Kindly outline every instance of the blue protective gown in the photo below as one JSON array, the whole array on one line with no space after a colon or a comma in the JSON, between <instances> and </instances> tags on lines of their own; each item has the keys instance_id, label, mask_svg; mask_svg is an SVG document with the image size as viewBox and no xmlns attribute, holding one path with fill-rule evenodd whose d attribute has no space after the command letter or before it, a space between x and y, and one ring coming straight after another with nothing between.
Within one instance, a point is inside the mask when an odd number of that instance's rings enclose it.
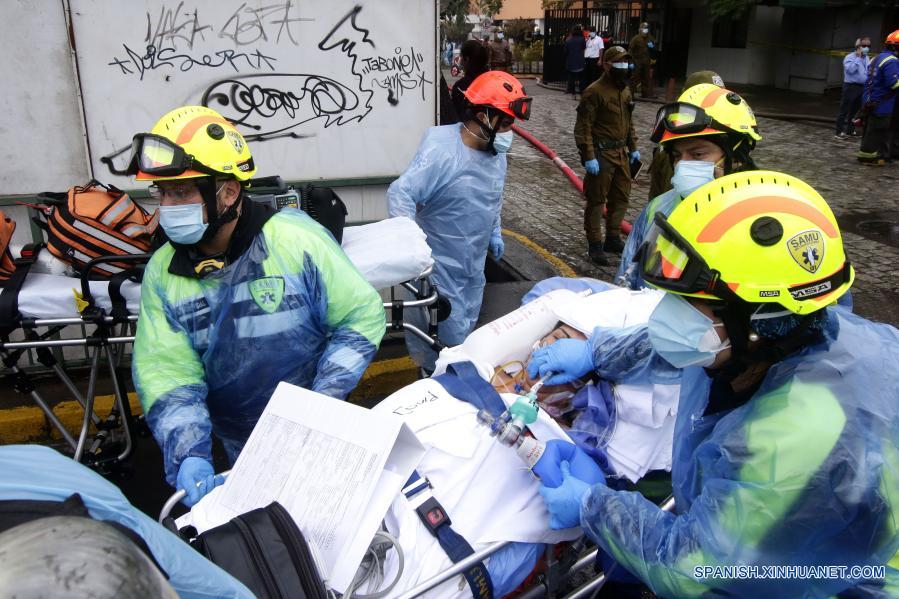
<instances>
[{"instance_id":1,"label":"blue protective gown","mask_svg":"<svg viewBox=\"0 0 899 599\"><path fill-rule=\"evenodd\" d=\"M174 251L169 243L158 250L147 265L142 285L141 307L132 363L133 379L149 425L163 452L167 481L174 486L179 465L188 455L211 459L211 431L221 438L232 462L242 448L278 383L283 381L341 399L353 389L374 355L386 328L381 298L359 273L326 230L302 212L285 209L269 219L244 253L223 269L202 280L169 273Z\"/></svg>"},{"instance_id":2,"label":"blue protective gown","mask_svg":"<svg viewBox=\"0 0 899 599\"><path fill-rule=\"evenodd\" d=\"M500 231L500 217L507 164L505 154L494 155L470 148L461 141L461 124L431 127L426 132L410 165L402 175L390 185L387 195L389 215L413 217L425 233L435 261L433 280L442 295L450 301L452 308L449 318L439 324L438 337L449 346L460 344L474 328L480 310L485 282L484 266L491 233ZM407 335L407 344L412 358L427 369L433 369L436 354L420 341ZM420 315L409 320L423 328L424 322Z\"/></svg>"},{"instance_id":3,"label":"blue protective gown","mask_svg":"<svg viewBox=\"0 0 899 599\"><path fill-rule=\"evenodd\" d=\"M652 199L643 209L635 220L631 231L628 235L622 255L619 267L615 277L615 284L635 290L645 287L638 264L633 261L636 254L645 240L645 235L658 211L667 216L681 202L681 195L672 189Z\"/></svg>"},{"instance_id":4,"label":"blue protective gown","mask_svg":"<svg viewBox=\"0 0 899 599\"><path fill-rule=\"evenodd\" d=\"M582 505L582 526L596 543L661 596L828 597L851 588L852 597L899 597L899 331L887 325L872 323L840 308L829 308L824 340L772 366L750 401L736 408L705 416L711 381L702 367L684 368L674 439L672 478L677 513L666 513L637 493L613 491L602 485L593 487ZM615 340L610 329L597 329L593 339L595 361L599 375L617 380L666 382L676 371L652 352L645 327L619 331ZM847 566L847 571L832 578L721 578L697 577L696 567L739 566ZM851 580L849 566L885 565L885 580Z\"/></svg>"},{"instance_id":5,"label":"blue protective gown","mask_svg":"<svg viewBox=\"0 0 899 599\"><path fill-rule=\"evenodd\" d=\"M158 563L169 576L169 583L183 599L250 598L254 596L245 586L156 522L130 504L118 488L90 469L48 448L35 445L12 445L0 447L0 500L62 501L77 492L93 518L117 522L138 534L146 543Z\"/></svg>"}]
</instances>

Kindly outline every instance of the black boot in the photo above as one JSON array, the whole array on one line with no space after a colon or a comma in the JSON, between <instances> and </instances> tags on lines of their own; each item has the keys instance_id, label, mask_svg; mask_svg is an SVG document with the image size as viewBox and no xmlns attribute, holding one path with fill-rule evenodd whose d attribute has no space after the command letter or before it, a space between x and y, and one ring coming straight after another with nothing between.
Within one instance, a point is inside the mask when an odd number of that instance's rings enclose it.
<instances>
[{"instance_id":1,"label":"black boot","mask_svg":"<svg viewBox=\"0 0 899 599\"><path fill-rule=\"evenodd\" d=\"M589 243L588 250L588 254L591 260L596 264L600 266L607 266L608 262L603 251L603 244L600 242L596 242L592 243Z\"/></svg>"},{"instance_id":2,"label":"black boot","mask_svg":"<svg viewBox=\"0 0 899 599\"><path fill-rule=\"evenodd\" d=\"M606 252L616 254L620 254L624 249L624 244L619 235L617 234L613 234L607 236L602 249Z\"/></svg>"}]
</instances>

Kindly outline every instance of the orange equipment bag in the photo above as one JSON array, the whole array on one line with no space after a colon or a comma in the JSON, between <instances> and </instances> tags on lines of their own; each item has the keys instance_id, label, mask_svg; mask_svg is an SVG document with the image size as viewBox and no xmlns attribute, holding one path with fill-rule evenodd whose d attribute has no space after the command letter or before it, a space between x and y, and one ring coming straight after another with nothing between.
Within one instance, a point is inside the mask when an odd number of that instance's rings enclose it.
<instances>
[{"instance_id":1,"label":"orange equipment bag","mask_svg":"<svg viewBox=\"0 0 899 599\"><path fill-rule=\"evenodd\" d=\"M6 216L2 210L0 210L0 280L8 280L15 270L15 266L9 246L17 224L10 218Z\"/></svg>"},{"instance_id":2,"label":"orange equipment bag","mask_svg":"<svg viewBox=\"0 0 899 599\"><path fill-rule=\"evenodd\" d=\"M92 179L87 185L74 187L65 193L44 192L38 196L39 201L50 206L49 213L45 213L47 222L41 224L47 234L47 247L52 255L74 266L81 271L89 261L100 256L142 254L151 251L151 240L158 224L158 212L150 213L131 199L128 194L112 186L106 186ZM125 262L105 262L92 268L97 275L108 277L133 268L133 264Z\"/></svg>"}]
</instances>

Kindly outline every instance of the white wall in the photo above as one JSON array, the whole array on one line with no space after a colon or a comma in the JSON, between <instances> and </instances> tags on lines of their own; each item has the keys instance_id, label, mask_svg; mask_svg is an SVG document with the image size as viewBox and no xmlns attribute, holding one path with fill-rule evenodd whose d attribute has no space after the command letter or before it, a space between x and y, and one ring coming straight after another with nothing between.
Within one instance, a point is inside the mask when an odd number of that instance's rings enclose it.
<instances>
[{"instance_id":1,"label":"white wall","mask_svg":"<svg viewBox=\"0 0 899 599\"><path fill-rule=\"evenodd\" d=\"M779 32L783 9L779 7L758 6L753 8L749 18L748 44L746 48L712 48L712 21L706 6L695 6L693 10L691 29L691 43L688 59L688 73L700 70L712 70L720 74L726 83L774 85L774 73L773 68L777 60L777 51L767 43L771 42L770 31Z\"/></svg>"}]
</instances>

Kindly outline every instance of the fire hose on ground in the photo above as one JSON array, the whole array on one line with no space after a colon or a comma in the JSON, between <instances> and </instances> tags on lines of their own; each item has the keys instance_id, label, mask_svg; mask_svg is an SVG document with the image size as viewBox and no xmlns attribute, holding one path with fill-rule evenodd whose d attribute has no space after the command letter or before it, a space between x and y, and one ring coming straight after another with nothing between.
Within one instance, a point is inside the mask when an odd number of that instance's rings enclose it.
<instances>
[{"instance_id":1,"label":"fire hose on ground","mask_svg":"<svg viewBox=\"0 0 899 599\"><path fill-rule=\"evenodd\" d=\"M583 181L554 151L539 140L530 133L517 125L513 124L512 128L515 133L523 138L549 158L563 173L577 190L581 194L583 194ZM623 220L621 224L621 229L625 234L629 234L631 230L631 224ZM606 211L605 205L603 211L604 215Z\"/></svg>"}]
</instances>

